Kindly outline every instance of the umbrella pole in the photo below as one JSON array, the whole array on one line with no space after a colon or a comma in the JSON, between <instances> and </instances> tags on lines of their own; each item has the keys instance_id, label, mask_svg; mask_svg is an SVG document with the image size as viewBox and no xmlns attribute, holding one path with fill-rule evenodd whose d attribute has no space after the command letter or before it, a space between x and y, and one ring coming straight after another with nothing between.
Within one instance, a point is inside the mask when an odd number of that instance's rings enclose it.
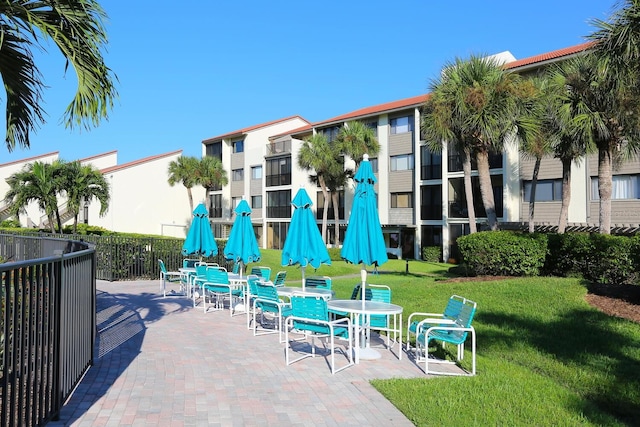
<instances>
[{"instance_id":1,"label":"umbrella pole","mask_svg":"<svg viewBox=\"0 0 640 427\"><path fill-rule=\"evenodd\" d=\"M375 360L381 358L381 354L376 350L370 347L370 330L369 326L370 318L370 314L363 313L362 316L364 316L361 333L360 348L356 350L360 353L358 357L361 360ZM361 291L362 309L365 310L367 270L364 264L362 264L361 275Z\"/></svg>"},{"instance_id":2,"label":"umbrella pole","mask_svg":"<svg viewBox=\"0 0 640 427\"><path fill-rule=\"evenodd\" d=\"M305 266L301 266L302 282L302 290L304 293L306 284L305 271L306 267Z\"/></svg>"}]
</instances>

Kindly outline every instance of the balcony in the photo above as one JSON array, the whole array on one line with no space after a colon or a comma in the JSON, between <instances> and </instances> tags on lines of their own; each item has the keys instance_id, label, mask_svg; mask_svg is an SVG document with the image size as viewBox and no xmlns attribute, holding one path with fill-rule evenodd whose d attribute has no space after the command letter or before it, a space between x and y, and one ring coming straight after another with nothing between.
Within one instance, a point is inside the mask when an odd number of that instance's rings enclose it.
<instances>
[{"instance_id":1,"label":"balcony","mask_svg":"<svg viewBox=\"0 0 640 427\"><path fill-rule=\"evenodd\" d=\"M266 147L266 156L271 156L289 153L291 153L291 139L286 141L270 142Z\"/></svg>"}]
</instances>

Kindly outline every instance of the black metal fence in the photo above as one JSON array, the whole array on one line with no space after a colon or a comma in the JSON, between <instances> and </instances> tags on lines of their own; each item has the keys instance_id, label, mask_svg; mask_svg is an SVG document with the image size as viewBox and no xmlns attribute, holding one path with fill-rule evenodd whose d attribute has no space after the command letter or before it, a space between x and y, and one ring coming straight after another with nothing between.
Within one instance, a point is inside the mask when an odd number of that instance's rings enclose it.
<instances>
[{"instance_id":1,"label":"black metal fence","mask_svg":"<svg viewBox=\"0 0 640 427\"><path fill-rule=\"evenodd\" d=\"M0 287L1 310L0 323L0 426L44 425L48 421L57 417L62 406L93 361L93 352L96 333L96 308L95 250L85 243L61 240L11 235L0 235L0 253L8 262L0 265L1 282Z\"/></svg>"},{"instance_id":2,"label":"black metal fence","mask_svg":"<svg viewBox=\"0 0 640 427\"><path fill-rule=\"evenodd\" d=\"M42 244L51 245L50 241L63 242L62 249L67 250L76 242L90 243L94 246L96 253L96 279L112 281L123 280L154 279L159 278L159 272L158 259L163 259L168 270L175 271L182 266L182 261L185 257L180 253L185 239L138 236L126 236L112 235L106 236L88 235L52 234L40 232L38 236L47 238ZM25 259L16 257L23 256L22 252L32 253L35 249L30 246L23 248L14 248L11 242L12 235L0 236L0 255L6 260ZM230 269L232 263L224 260L223 251L226 240L217 240L218 248L218 255L203 260L217 263ZM26 234L14 234L33 236L34 232Z\"/></svg>"}]
</instances>

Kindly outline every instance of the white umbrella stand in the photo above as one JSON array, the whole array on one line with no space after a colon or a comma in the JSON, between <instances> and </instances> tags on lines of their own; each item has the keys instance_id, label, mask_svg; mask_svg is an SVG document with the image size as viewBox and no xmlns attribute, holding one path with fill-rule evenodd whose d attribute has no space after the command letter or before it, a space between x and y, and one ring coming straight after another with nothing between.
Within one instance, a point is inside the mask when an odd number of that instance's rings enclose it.
<instances>
[{"instance_id":1,"label":"white umbrella stand","mask_svg":"<svg viewBox=\"0 0 640 427\"><path fill-rule=\"evenodd\" d=\"M368 326L370 315L365 315L364 313L360 315L363 320L363 324L358 326L362 326L360 344L360 348L356 349L359 353L359 360L374 360L382 358L380 352L370 347L370 330ZM362 310L365 311L366 299L366 288L367 272L364 264L362 264L361 275L361 290Z\"/></svg>"}]
</instances>

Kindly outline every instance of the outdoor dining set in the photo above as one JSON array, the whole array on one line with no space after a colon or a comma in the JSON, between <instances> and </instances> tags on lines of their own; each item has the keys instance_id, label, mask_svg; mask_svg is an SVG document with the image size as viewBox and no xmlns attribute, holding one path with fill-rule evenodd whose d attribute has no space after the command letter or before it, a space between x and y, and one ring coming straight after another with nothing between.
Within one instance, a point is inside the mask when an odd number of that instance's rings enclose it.
<instances>
[{"instance_id":1,"label":"outdoor dining set","mask_svg":"<svg viewBox=\"0 0 640 427\"><path fill-rule=\"evenodd\" d=\"M331 261L311 210L312 202L304 188L300 189L291 202L294 210L282 251L282 266L299 266L302 273L302 287L288 285L284 269L273 274L270 267L260 266L261 256L250 217L251 209L243 198L234 209L236 216L224 250L224 258L234 264L230 271L221 266L201 261L205 257L216 255L218 250L208 219L208 212L203 203L197 206L182 252L186 256L181 268L169 272L163 262L159 260L162 295L167 296L167 283L180 284L180 294L191 298L194 308L201 305L204 312L229 310L230 316L245 315L247 329L255 335L278 334L280 344L285 343L285 357L287 365L308 357L315 357L319 350L330 357L331 372L336 373L361 361L380 358L381 354L371 346L372 331L386 333L386 346L401 360L403 351L403 308L391 302L391 290L388 286L367 284L367 266L379 266L387 261L386 249L380 226L373 187L375 179L366 154L354 178L356 185L355 198L341 253L345 261L362 266L360 283L354 288L350 299L335 299L331 278L326 276L305 276L305 269L310 264L315 270L322 264L330 265ZM429 342L435 341L457 345L457 361L462 360L465 340L471 335L472 365L470 375L475 375L475 332L471 324L476 310L476 302L454 295L442 313L412 313L406 326L406 350L409 355L412 341L416 363L424 362L426 374L451 374L455 371L435 371L428 367L436 362L446 362L429 356ZM347 362L336 368L336 352L342 353ZM246 265L259 264L246 271Z\"/></svg>"}]
</instances>

